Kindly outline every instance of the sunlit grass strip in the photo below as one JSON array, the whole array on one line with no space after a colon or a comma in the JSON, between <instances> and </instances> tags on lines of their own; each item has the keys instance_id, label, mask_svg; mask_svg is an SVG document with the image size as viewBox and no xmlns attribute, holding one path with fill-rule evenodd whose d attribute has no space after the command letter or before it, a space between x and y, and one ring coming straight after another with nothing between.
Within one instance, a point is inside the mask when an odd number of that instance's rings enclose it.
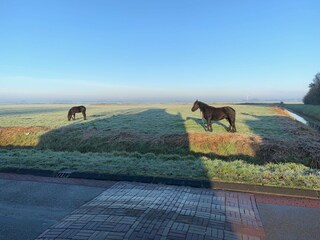
<instances>
[{"instance_id":1,"label":"sunlit grass strip","mask_svg":"<svg viewBox=\"0 0 320 240\"><path fill-rule=\"evenodd\" d=\"M271 186L313 189L320 189L320 171L318 170L312 169L301 164L291 163L281 163L277 164L271 163L264 165L249 164L242 160L228 162L216 159L212 160L204 158L202 162L208 172L207 173L211 179L217 179L230 182L239 182Z\"/></svg>"},{"instance_id":2,"label":"sunlit grass strip","mask_svg":"<svg viewBox=\"0 0 320 240\"><path fill-rule=\"evenodd\" d=\"M156 155L152 153L142 154L135 152L131 153L125 152L101 153L58 152L47 150L42 151L33 149L5 150L0 150L0 169L9 168L21 168L59 171L66 168L81 172L86 172L112 174L124 174L134 176L168 177L182 179L217 180L274 186L290 187L306 189L320 189L320 171L312 169L300 164L289 163L258 165L247 163L241 160L227 162L217 159L212 159L205 157L197 158L193 156L168 155L164 154Z\"/></svg>"}]
</instances>

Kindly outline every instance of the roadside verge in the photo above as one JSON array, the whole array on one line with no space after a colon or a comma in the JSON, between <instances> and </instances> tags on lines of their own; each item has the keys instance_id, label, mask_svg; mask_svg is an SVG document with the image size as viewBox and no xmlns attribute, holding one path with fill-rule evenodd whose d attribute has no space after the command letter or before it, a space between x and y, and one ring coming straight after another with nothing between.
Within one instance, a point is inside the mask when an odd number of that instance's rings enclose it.
<instances>
[{"instance_id":1,"label":"roadside verge","mask_svg":"<svg viewBox=\"0 0 320 240\"><path fill-rule=\"evenodd\" d=\"M259 185L239 183L219 181L181 179L161 177L143 176L118 175L112 174L100 174L89 172L57 172L49 170L23 169L24 168L1 168L0 173L12 173L19 174L40 176L44 177L67 178L86 179L106 181L119 181L136 182L171 185L182 186L187 186L201 188L209 188L217 190L222 190L262 194L305 198L316 199L320 199L320 190L304 189L291 188Z\"/></svg>"}]
</instances>

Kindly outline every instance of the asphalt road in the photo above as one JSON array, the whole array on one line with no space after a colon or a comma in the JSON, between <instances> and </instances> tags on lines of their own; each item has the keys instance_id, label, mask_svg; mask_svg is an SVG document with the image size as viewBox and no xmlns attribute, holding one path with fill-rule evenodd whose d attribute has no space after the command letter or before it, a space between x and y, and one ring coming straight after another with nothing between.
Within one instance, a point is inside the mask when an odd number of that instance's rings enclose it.
<instances>
[{"instance_id":1,"label":"asphalt road","mask_svg":"<svg viewBox=\"0 0 320 240\"><path fill-rule=\"evenodd\" d=\"M3 240L28 240L34 239L37 237L49 227L57 222L88 201L100 194L105 188L61 184L24 181L17 181L0 179L0 239Z\"/></svg>"},{"instance_id":2,"label":"asphalt road","mask_svg":"<svg viewBox=\"0 0 320 240\"><path fill-rule=\"evenodd\" d=\"M310 208L293 206L272 204L267 204L257 203L260 216L262 222L268 239L273 240L316 240L320 239L320 208Z\"/></svg>"}]
</instances>

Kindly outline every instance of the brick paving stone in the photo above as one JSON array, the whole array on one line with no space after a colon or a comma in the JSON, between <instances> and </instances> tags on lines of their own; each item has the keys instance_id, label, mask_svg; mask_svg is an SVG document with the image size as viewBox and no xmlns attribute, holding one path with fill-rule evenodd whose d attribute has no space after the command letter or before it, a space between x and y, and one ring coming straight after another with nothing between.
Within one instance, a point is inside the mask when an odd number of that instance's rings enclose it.
<instances>
[{"instance_id":1,"label":"brick paving stone","mask_svg":"<svg viewBox=\"0 0 320 240\"><path fill-rule=\"evenodd\" d=\"M91 222L87 222L85 226L82 228L86 229L91 230L96 230L100 228L102 226L103 222L95 221L89 221Z\"/></svg>"},{"instance_id":2,"label":"brick paving stone","mask_svg":"<svg viewBox=\"0 0 320 240\"><path fill-rule=\"evenodd\" d=\"M86 223L82 223L74 222L67 228L74 229L82 229Z\"/></svg>"},{"instance_id":3,"label":"brick paving stone","mask_svg":"<svg viewBox=\"0 0 320 240\"><path fill-rule=\"evenodd\" d=\"M83 240L89 240L89 239L95 232L96 231L81 230L75 234L72 238L72 239Z\"/></svg>"},{"instance_id":4,"label":"brick paving stone","mask_svg":"<svg viewBox=\"0 0 320 240\"><path fill-rule=\"evenodd\" d=\"M186 238L187 232L180 231L174 230L170 230L170 231L167 236L168 239L184 239Z\"/></svg>"},{"instance_id":5,"label":"brick paving stone","mask_svg":"<svg viewBox=\"0 0 320 240\"><path fill-rule=\"evenodd\" d=\"M57 237L64 238L71 238L78 233L79 230L70 229L66 229Z\"/></svg>"},{"instance_id":6,"label":"brick paving stone","mask_svg":"<svg viewBox=\"0 0 320 240\"><path fill-rule=\"evenodd\" d=\"M110 233L108 232L95 231L90 237L88 240L104 240L106 239L108 234Z\"/></svg>"},{"instance_id":7,"label":"brick paving stone","mask_svg":"<svg viewBox=\"0 0 320 240\"><path fill-rule=\"evenodd\" d=\"M100 239L195 239L258 239L265 240L265 235L253 195L249 194L185 187L118 182L106 190L94 199L82 206L40 235L36 240L58 240L59 238L85 240Z\"/></svg>"}]
</instances>

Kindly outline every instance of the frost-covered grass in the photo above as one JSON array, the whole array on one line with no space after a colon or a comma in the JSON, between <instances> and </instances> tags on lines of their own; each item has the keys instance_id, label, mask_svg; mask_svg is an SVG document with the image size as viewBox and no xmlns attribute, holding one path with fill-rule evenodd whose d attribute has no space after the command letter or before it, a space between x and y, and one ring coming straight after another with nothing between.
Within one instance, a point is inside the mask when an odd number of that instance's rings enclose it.
<instances>
[{"instance_id":1,"label":"frost-covered grass","mask_svg":"<svg viewBox=\"0 0 320 240\"><path fill-rule=\"evenodd\" d=\"M11 167L16 168L43 169L57 171L64 169L70 169L80 172L87 172L113 174L125 174L135 176L147 176L170 177L181 179L216 180L220 180L230 182L236 182L258 184L270 186L279 186L312 189L320 189L320 171L312 169L300 164L288 163L259 165L247 163L242 160L238 160L229 162L217 159L211 159L207 157L196 157L189 155L183 157L175 154L171 155L166 155L162 154L156 155L152 153L143 154L135 152L90 153L70 152L57 152L49 150L19 149L9 150L0 149L1 158L0 161L0 169Z\"/></svg>"},{"instance_id":2,"label":"frost-covered grass","mask_svg":"<svg viewBox=\"0 0 320 240\"><path fill-rule=\"evenodd\" d=\"M55 129L74 125L84 127L98 127L105 129L121 130L125 129L141 131L146 131L154 133L169 133L204 132L199 110L195 112L191 112L192 103L187 104L117 104L95 105L86 105L87 109L87 121L83 121L81 113L76 114L77 121L67 121L67 112L72 105L68 104L40 104L18 105L0 105L0 127L27 127L40 126ZM236 120L236 124L238 131L244 134L252 134L265 132L270 134L270 126L276 130L280 127L276 120L272 118L278 115L270 107L249 105L219 104L212 103L213 106L220 107L228 105L232 107L237 111ZM228 124L226 120L213 123L213 133L224 133ZM256 128L254 122L259 122L259 128Z\"/></svg>"},{"instance_id":3,"label":"frost-covered grass","mask_svg":"<svg viewBox=\"0 0 320 240\"><path fill-rule=\"evenodd\" d=\"M0 105L0 146L38 146L58 150L100 151L119 150L139 151L146 152L156 150L147 146L154 142L160 147L157 152L166 152L167 145L160 146L158 142L170 135L178 134L185 135L196 133L212 136L227 133L226 129L229 125L226 120L213 123L213 133L209 133L204 130L199 111L191 112L192 103L188 104L129 104L86 105L88 120L84 121L80 113L76 115L77 121L67 121L67 111L73 105L57 104L8 105ZM271 107L259 106L220 104L213 104L218 107L226 105L231 106L237 110L236 125L239 133L245 135L255 135L279 138L286 138L288 134L280 120L282 118ZM198 152L207 152L205 144L201 146L188 143L185 151L192 149ZM225 150L223 146L219 147L223 153L237 154L237 148L233 152L228 143ZM118 139L129 146L124 147L117 143ZM133 139L125 138L126 134L130 135ZM29 127L39 127L33 130ZM189 141L187 135L185 141ZM75 148L75 142L79 149Z\"/></svg>"}]
</instances>

